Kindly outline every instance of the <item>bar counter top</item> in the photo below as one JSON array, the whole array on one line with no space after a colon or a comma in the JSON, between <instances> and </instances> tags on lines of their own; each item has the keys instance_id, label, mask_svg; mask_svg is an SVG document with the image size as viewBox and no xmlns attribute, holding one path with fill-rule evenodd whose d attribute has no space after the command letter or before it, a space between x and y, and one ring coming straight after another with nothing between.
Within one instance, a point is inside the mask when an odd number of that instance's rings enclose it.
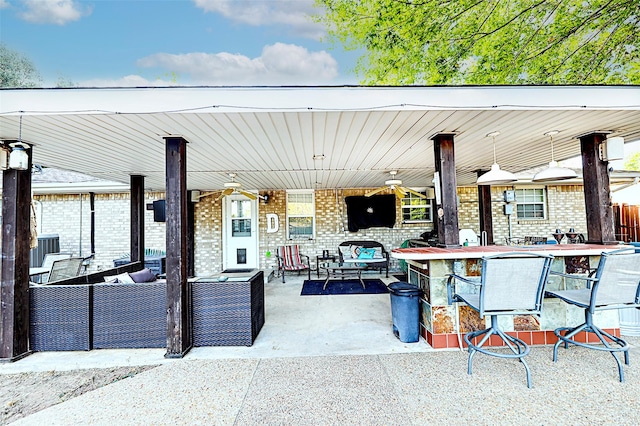
<instances>
[{"instance_id":1,"label":"bar counter top","mask_svg":"<svg viewBox=\"0 0 640 426\"><path fill-rule=\"evenodd\" d=\"M610 245L590 244L536 244L538 245L514 246L497 245L485 246L464 246L456 248L427 247L407 248L396 248L391 251L391 256L398 259L411 260L462 259L483 258L481 257L513 252L526 252L542 254L551 254L555 256L588 256L599 255L603 252L608 252L627 247L632 249L633 246L621 244Z\"/></svg>"}]
</instances>

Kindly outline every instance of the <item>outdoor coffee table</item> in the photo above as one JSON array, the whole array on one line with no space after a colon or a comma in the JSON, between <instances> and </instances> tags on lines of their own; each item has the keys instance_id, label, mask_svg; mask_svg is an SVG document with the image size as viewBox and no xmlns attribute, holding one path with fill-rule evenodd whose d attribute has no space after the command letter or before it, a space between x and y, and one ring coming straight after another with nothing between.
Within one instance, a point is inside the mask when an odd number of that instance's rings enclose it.
<instances>
[{"instance_id":1,"label":"outdoor coffee table","mask_svg":"<svg viewBox=\"0 0 640 426\"><path fill-rule=\"evenodd\" d=\"M342 279L356 276L364 288L366 288L364 281L362 279L361 274L362 270L366 269L366 266L360 266L355 263L345 263L330 262L319 264L319 269L327 271L327 277L323 286L323 291L331 279Z\"/></svg>"}]
</instances>

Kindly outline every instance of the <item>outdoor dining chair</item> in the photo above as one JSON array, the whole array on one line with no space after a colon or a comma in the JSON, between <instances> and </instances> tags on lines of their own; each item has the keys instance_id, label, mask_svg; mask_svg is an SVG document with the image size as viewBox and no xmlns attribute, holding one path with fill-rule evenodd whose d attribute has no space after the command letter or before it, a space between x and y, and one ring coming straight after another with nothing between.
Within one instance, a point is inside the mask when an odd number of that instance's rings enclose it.
<instances>
[{"instance_id":1,"label":"outdoor dining chair","mask_svg":"<svg viewBox=\"0 0 640 426\"><path fill-rule=\"evenodd\" d=\"M298 245L288 245L284 246L278 246L276 255L277 259L278 273L282 275L282 282L285 283L285 271L298 271L299 275L303 271L307 271L309 280L311 279L310 275L311 271L309 257L303 254L300 254Z\"/></svg>"},{"instance_id":2,"label":"outdoor dining chair","mask_svg":"<svg viewBox=\"0 0 640 426\"><path fill-rule=\"evenodd\" d=\"M51 271L49 274L49 278L47 282L49 283L61 280L78 276L82 267L84 260L83 258L75 257L71 258L61 259L55 261L52 266Z\"/></svg>"},{"instance_id":3,"label":"outdoor dining chair","mask_svg":"<svg viewBox=\"0 0 640 426\"><path fill-rule=\"evenodd\" d=\"M528 388L532 387L530 370L524 358L531 350L523 340L505 333L499 325L498 317L504 315L536 315L540 317L544 292L553 256L528 253L507 253L493 256L483 257L480 281L450 273L447 283L447 288L449 304L456 302L464 303L479 313L480 318L490 317L491 324L488 329L472 331L464 335L464 340L468 347L469 354L468 363L468 374L472 375L472 360L476 352L501 358L518 359L525 366ZM513 353L499 352L482 347L489 341L492 335L497 335Z\"/></svg>"},{"instance_id":4,"label":"outdoor dining chair","mask_svg":"<svg viewBox=\"0 0 640 426\"><path fill-rule=\"evenodd\" d=\"M553 362L557 361L558 347L564 342L565 350L571 344L597 350L610 352L616 361L618 367L620 382L624 382L624 374L622 365L616 353L623 352L625 364L629 365L629 347L626 341L603 330L594 324L594 314L600 311L627 308L640 308L640 254L634 253L634 248L627 248L607 253L602 253L597 270L589 276L572 275L556 272L551 274L586 282L586 288L580 289L546 291L547 296L558 298L567 303L584 309L585 315L585 322L575 327L563 327L556 329L554 333L558 339L553 349ZM596 345L588 342L590 333L596 336L601 345ZM578 335L581 331L587 333L585 339L578 340Z\"/></svg>"},{"instance_id":5,"label":"outdoor dining chair","mask_svg":"<svg viewBox=\"0 0 640 426\"><path fill-rule=\"evenodd\" d=\"M37 282L49 282L49 275L52 267L55 261L62 259L66 259L71 257L73 255L70 253L48 253L44 256L41 267L44 271L45 268L47 271L41 274L38 278Z\"/></svg>"}]
</instances>

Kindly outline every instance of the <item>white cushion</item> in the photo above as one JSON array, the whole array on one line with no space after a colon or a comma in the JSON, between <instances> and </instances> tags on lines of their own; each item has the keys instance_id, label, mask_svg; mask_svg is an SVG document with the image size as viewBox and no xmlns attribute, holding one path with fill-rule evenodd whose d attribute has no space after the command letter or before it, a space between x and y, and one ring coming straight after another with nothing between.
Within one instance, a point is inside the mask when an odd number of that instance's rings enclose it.
<instances>
[{"instance_id":1,"label":"white cushion","mask_svg":"<svg viewBox=\"0 0 640 426\"><path fill-rule=\"evenodd\" d=\"M374 259L384 259L381 247L376 247L374 248L375 252L374 255Z\"/></svg>"},{"instance_id":2,"label":"white cushion","mask_svg":"<svg viewBox=\"0 0 640 426\"><path fill-rule=\"evenodd\" d=\"M351 247L349 246L339 246L339 249L341 253L344 260L351 259L352 257L351 251Z\"/></svg>"},{"instance_id":3,"label":"white cushion","mask_svg":"<svg viewBox=\"0 0 640 426\"><path fill-rule=\"evenodd\" d=\"M128 273L123 273L116 276L118 283L129 284L134 284L135 282L130 276Z\"/></svg>"}]
</instances>

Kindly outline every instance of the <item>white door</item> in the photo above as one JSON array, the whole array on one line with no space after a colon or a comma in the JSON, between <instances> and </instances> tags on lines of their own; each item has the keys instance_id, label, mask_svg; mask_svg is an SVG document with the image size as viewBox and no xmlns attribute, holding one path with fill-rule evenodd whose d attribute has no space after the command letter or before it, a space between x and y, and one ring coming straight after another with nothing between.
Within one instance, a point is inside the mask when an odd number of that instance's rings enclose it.
<instances>
[{"instance_id":1,"label":"white door","mask_svg":"<svg viewBox=\"0 0 640 426\"><path fill-rule=\"evenodd\" d=\"M232 194L223 198L224 212L224 235L223 248L224 246L223 263L225 269L249 269L258 268L258 211L258 200L253 200L241 195Z\"/></svg>"}]
</instances>

